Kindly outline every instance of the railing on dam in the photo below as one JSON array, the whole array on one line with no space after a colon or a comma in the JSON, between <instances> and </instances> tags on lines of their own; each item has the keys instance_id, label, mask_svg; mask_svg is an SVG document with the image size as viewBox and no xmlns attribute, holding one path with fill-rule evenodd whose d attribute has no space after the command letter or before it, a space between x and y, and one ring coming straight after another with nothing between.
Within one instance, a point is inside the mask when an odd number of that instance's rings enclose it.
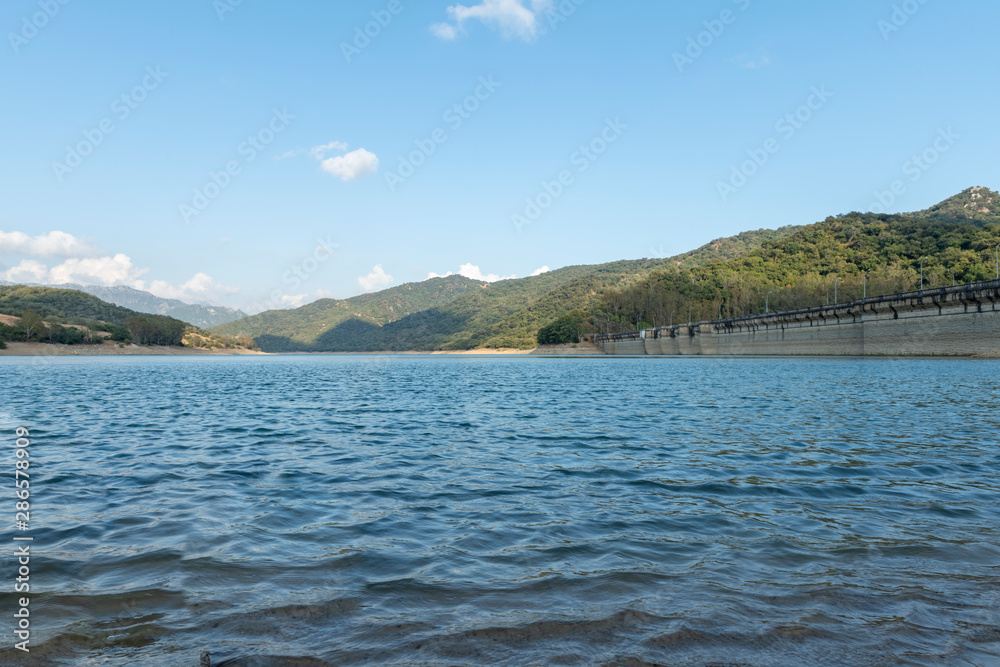
<instances>
[{"instance_id":1,"label":"railing on dam","mask_svg":"<svg viewBox=\"0 0 1000 667\"><path fill-rule=\"evenodd\" d=\"M863 298L842 303L778 311L720 319L685 323L652 329L614 334L600 334L593 337L594 343L613 341L632 341L644 339L648 337L657 338L666 331L675 336L680 329L688 329L692 335L697 327L711 326L715 329L726 329L737 328L744 324L755 323L765 320L792 319L815 315L821 317L827 315L834 317L840 312L850 315L856 310L863 310L879 305L916 301L929 300L933 303L968 296L970 301L979 301L976 297L981 296L993 301L1000 301L1000 280L993 280L948 287L912 291L887 295Z\"/></svg>"}]
</instances>

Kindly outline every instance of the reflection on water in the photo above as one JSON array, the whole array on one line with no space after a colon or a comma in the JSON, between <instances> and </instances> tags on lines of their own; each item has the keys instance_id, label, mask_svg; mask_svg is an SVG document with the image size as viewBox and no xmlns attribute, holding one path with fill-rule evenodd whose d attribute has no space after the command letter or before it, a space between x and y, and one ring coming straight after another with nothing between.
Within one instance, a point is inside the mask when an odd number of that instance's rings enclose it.
<instances>
[{"instance_id":1,"label":"reflection on water","mask_svg":"<svg viewBox=\"0 0 1000 667\"><path fill-rule=\"evenodd\" d=\"M4 664L196 665L203 650L226 665L496 664L633 665L1000 665L999 363L988 361L447 358L407 357L280 357L276 358L58 359L42 367L7 357L0 365L5 413L33 427L33 475L32 654L0 650ZM2 593L2 609L13 609L13 593Z\"/></svg>"}]
</instances>

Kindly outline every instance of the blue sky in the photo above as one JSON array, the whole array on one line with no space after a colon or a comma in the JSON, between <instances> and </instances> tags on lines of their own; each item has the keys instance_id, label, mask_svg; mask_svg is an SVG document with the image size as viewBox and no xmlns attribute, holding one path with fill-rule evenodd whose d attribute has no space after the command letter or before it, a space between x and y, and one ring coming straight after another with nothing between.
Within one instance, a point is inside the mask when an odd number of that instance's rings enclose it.
<instances>
[{"instance_id":1,"label":"blue sky","mask_svg":"<svg viewBox=\"0 0 1000 667\"><path fill-rule=\"evenodd\" d=\"M570 265L681 253L716 238L749 229L807 223L854 210L919 210L974 184L998 188L995 73L1000 63L994 33L1000 6L989 1L851 0L813 3L737 0L692 3L589 0L393 0L277 3L258 0L179 0L169 3L9 0L1 9L4 158L0 163L0 277L28 282L127 284L168 296L257 310L358 293L459 271L492 279Z\"/></svg>"}]
</instances>

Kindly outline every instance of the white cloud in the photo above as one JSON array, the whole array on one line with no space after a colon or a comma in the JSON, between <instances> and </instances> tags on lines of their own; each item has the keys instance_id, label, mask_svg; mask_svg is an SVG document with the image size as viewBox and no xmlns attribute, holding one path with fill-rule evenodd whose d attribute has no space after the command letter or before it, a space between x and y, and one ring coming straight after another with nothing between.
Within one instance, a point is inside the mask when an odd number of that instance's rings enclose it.
<instances>
[{"instance_id":1,"label":"white cloud","mask_svg":"<svg viewBox=\"0 0 1000 667\"><path fill-rule=\"evenodd\" d=\"M204 273L197 273L191 279L179 286L175 286L163 280L152 281L144 290L162 298L176 299L187 302L200 303L210 303L222 298L230 296L238 292L238 288L223 285L217 282L210 276Z\"/></svg>"},{"instance_id":2,"label":"white cloud","mask_svg":"<svg viewBox=\"0 0 1000 667\"><path fill-rule=\"evenodd\" d=\"M322 161L321 166L323 170L346 182L377 171L379 163L377 155L362 148L341 156L326 159Z\"/></svg>"},{"instance_id":3,"label":"white cloud","mask_svg":"<svg viewBox=\"0 0 1000 667\"><path fill-rule=\"evenodd\" d=\"M0 253L5 253L25 255L36 257L61 257L88 256L97 252L90 244L81 240L70 234L60 231L53 231L39 236L31 237L24 233L16 231L6 232L0 230Z\"/></svg>"},{"instance_id":4,"label":"white cloud","mask_svg":"<svg viewBox=\"0 0 1000 667\"><path fill-rule=\"evenodd\" d=\"M516 279L517 275L503 276L496 274L483 274L480 267L471 263L461 265L457 274L473 280L490 283L511 279ZM445 274L430 273L427 279L448 277L456 274L450 271Z\"/></svg>"},{"instance_id":5,"label":"white cloud","mask_svg":"<svg viewBox=\"0 0 1000 667\"><path fill-rule=\"evenodd\" d=\"M5 280L20 283L39 283L44 281L48 273L48 267L40 262L33 260L29 260L25 259L17 266L7 271L3 274Z\"/></svg>"},{"instance_id":6,"label":"white cloud","mask_svg":"<svg viewBox=\"0 0 1000 667\"><path fill-rule=\"evenodd\" d=\"M358 283L365 293L375 291L392 283L395 279L390 275L386 274L381 265L376 265L371 272L366 276L362 276L357 279Z\"/></svg>"},{"instance_id":7,"label":"white cloud","mask_svg":"<svg viewBox=\"0 0 1000 667\"><path fill-rule=\"evenodd\" d=\"M537 36L539 29L538 15L542 12L551 10L553 6L552 0L483 0L480 4L469 7L459 4L448 7L447 11L454 24L440 23L431 26L431 31L440 38L446 40L454 40L458 32L463 30L463 24L470 19L476 19L492 27L498 28L505 38L519 37L527 41L533 40ZM528 1L530 8L524 4Z\"/></svg>"},{"instance_id":8,"label":"white cloud","mask_svg":"<svg viewBox=\"0 0 1000 667\"><path fill-rule=\"evenodd\" d=\"M291 150L276 156L274 160L282 160L306 153L320 161L321 169L346 182L354 180L368 174L374 173L378 170L379 160L375 154L363 148L340 155L327 156L333 153L344 153L350 147L345 143L337 140L308 149L299 149Z\"/></svg>"},{"instance_id":9,"label":"white cloud","mask_svg":"<svg viewBox=\"0 0 1000 667\"><path fill-rule=\"evenodd\" d=\"M546 265L532 272L530 275L532 277L538 276L551 271L551 269Z\"/></svg>"},{"instance_id":10,"label":"white cloud","mask_svg":"<svg viewBox=\"0 0 1000 667\"><path fill-rule=\"evenodd\" d=\"M430 25L430 29L432 33L439 38L446 41L451 41L457 38L458 32L455 26L447 23L438 23Z\"/></svg>"},{"instance_id":11,"label":"white cloud","mask_svg":"<svg viewBox=\"0 0 1000 667\"><path fill-rule=\"evenodd\" d=\"M123 285L133 286L140 283L139 278L149 270L141 269L133 265L132 260L126 255L119 253L112 257L84 258L71 258L49 270L46 282L53 284L77 283L87 285L98 285L102 286Z\"/></svg>"},{"instance_id":12,"label":"white cloud","mask_svg":"<svg viewBox=\"0 0 1000 667\"><path fill-rule=\"evenodd\" d=\"M279 302L281 306L287 309L291 309L300 307L305 304L306 299L308 298L308 294L301 294L297 295L280 295Z\"/></svg>"}]
</instances>

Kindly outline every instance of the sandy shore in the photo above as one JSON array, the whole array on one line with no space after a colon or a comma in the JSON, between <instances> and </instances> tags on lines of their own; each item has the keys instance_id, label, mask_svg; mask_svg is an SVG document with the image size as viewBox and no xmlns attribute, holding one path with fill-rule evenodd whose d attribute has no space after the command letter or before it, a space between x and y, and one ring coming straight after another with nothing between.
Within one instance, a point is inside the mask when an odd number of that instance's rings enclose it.
<instances>
[{"instance_id":1,"label":"sandy shore","mask_svg":"<svg viewBox=\"0 0 1000 667\"><path fill-rule=\"evenodd\" d=\"M114 342L105 342L99 345L68 345L40 343L8 342L7 349L0 349L0 356L162 356L220 356L243 355L261 355L265 353L246 350L203 350L181 347L127 345L121 348Z\"/></svg>"}]
</instances>

